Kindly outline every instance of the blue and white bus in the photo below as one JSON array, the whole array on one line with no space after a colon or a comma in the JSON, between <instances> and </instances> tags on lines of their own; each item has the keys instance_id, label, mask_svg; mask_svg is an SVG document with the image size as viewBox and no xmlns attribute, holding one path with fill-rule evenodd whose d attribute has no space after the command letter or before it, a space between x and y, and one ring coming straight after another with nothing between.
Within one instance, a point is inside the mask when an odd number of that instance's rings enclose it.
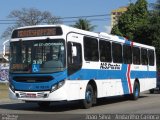
<instances>
[{"instance_id":1,"label":"blue and white bus","mask_svg":"<svg viewBox=\"0 0 160 120\"><path fill-rule=\"evenodd\" d=\"M156 87L156 67L155 48L153 47L129 41L122 37L106 34L108 33L96 33L82 30L63 25L39 25L37 26L21 27L13 31L10 42L10 71L9 80L10 84L9 91L10 98L26 101L32 101L37 102L41 106L47 106L54 101L69 101L78 100L82 101L84 108L89 108L96 103L97 98L110 97L108 96L130 95L131 98L136 100L139 96L140 92L148 90Z\"/></svg>"}]
</instances>

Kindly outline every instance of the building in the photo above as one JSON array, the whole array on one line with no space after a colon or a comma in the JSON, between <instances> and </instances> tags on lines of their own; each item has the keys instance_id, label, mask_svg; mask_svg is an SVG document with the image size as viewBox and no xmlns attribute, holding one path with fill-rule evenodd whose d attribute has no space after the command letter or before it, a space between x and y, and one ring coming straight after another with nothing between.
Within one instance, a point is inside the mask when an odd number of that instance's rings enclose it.
<instances>
[{"instance_id":1,"label":"building","mask_svg":"<svg viewBox=\"0 0 160 120\"><path fill-rule=\"evenodd\" d=\"M111 18L111 27L114 28L112 27L118 23L118 19L123 13L127 11L127 7L120 7L120 8L113 10L112 9Z\"/></svg>"}]
</instances>

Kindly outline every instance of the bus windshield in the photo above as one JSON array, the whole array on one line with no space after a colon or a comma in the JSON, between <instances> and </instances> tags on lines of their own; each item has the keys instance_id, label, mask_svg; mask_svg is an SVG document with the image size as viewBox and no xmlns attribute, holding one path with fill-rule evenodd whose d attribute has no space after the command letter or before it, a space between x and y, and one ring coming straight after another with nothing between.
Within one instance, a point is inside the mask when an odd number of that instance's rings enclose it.
<instances>
[{"instance_id":1,"label":"bus windshield","mask_svg":"<svg viewBox=\"0 0 160 120\"><path fill-rule=\"evenodd\" d=\"M45 40L24 41L21 41L23 40L12 42L10 44L10 72L13 73L48 73L62 71L65 69L65 43L63 39L47 39Z\"/></svg>"}]
</instances>

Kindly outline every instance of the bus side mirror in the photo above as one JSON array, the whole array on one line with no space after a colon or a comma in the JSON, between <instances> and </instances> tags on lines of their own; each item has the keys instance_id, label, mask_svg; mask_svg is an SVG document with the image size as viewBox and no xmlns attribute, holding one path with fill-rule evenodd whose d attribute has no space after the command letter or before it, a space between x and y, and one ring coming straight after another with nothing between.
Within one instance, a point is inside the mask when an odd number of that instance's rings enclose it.
<instances>
[{"instance_id":1,"label":"bus side mirror","mask_svg":"<svg viewBox=\"0 0 160 120\"><path fill-rule=\"evenodd\" d=\"M76 46L72 46L72 55L73 57L77 56L77 47Z\"/></svg>"},{"instance_id":2,"label":"bus side mirror","mask_svg":"<svg viewBox=\"0 0 160 120\"><path fill-rule=\"evenodd\" d=\"M9 49L6 49L7 45L8 43L9 45L10 40L7 40L3 42L3 58L7 61L9 61L8 56L9 58ZM8 45L8 47L9 47L9 46Z\"/></svg>"}]
</instances>

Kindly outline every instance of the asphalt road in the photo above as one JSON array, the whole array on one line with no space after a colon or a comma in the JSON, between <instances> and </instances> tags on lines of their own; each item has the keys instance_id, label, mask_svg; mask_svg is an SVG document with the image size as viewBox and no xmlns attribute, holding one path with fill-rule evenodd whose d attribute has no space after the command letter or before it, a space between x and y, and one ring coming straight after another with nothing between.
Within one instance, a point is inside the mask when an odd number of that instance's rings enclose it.
<instances>
[{"instance_id":1,"label":"asphalt road","mask_svg":"<svg viewBox=\"0 0 160 120\"><path fill-rule=\"evenodd\" d=\"M8 117L17 120L33 120L31 119L38 120L42 120L40 119L46 120L50 120L50 119L54 120L63 119L61 120L74 119L85 119L83 120L92 119L101 119L105 120L107 119L111 119L110 113L111 114L113 115L118 114L127 114L131 115L148 114L159 114L159 116L151 116L153 117L157 117L154 119L160 119L160 93L156 92L158 93L151 94L149 92L141 93L141 95L138 100L134 101L128 99L124 97L116 97L100 99L98 100L98 104L89 109L83 109L79 103L80 102L70 102L52 103L50 107L45 109L39 108L37 104L35 103L26 103L19 101L8 100L8 99L4 100L0 100L0 119L4 120Z\"/></svg>"}]
</instances>

